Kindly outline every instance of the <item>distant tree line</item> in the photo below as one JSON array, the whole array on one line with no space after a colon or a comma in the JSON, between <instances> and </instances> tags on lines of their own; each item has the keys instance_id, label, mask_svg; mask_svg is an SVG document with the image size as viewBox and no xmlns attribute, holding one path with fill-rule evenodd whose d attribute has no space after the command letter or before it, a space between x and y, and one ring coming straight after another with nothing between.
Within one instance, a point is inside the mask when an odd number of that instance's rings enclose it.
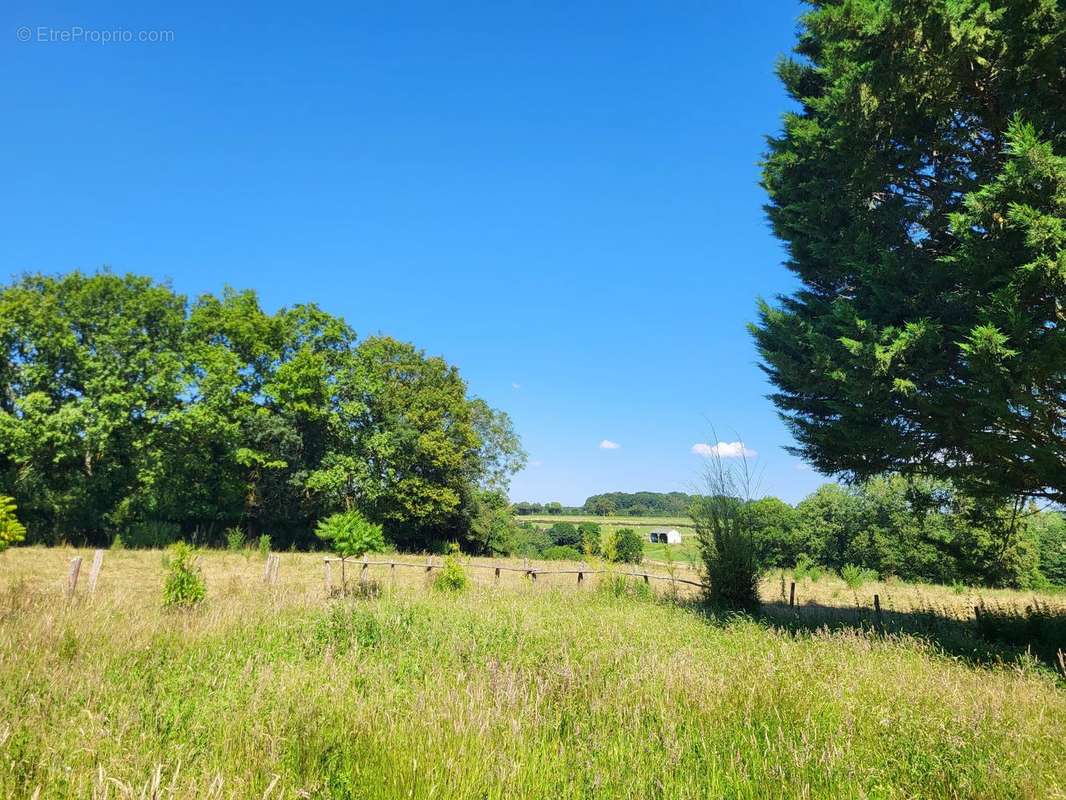
<instances>
[{"instance_id":1,"label":"distant tree line","mask_svg":"<svg viewBox=\"0 0 1066 800\"><path fill-rule=\"evenodd\" d=\"M269 533L277 547L312 545L316 522L337 511L356 510L383 527L387 538L398 547L426 548L454 540L471 552L492 552L494 514L508 505L502 490L526 458L508 417L470 394L456 367L405 342L381 336L360 340L343 320L310 303L267 313L253 291L233 291L189 299L144 276L70 273L62 276L29 275L0 289L0 494L14 497L28 542L106 544L120 533L127 545L165 544L180 537L203 543L221 542L225 528L240 525L250 538Z\"/></svg>"},{"instance_id":2,"label":"distant tree line","mask_svg":"<svg viewBox=\"0 0 1066 800\"><path fill-rule=\"evenodd\" d=\"M652 492L639 492L633 493L613 492L589 496L582 506L564 506L559 502L539 503L522 501L515 504L514 510L517 515L549 515L650 516L686 516L694 499L693 495L677 492L664 493Z\"/></svg>"},{"instance_id":3,"label":"distant tree line","mask_svg":"<svg viewBox=\"0 0 1066 800\"><path fill-rule=\"evenodd\" d=\"M751 528L757 563L764 569L810 563L840 572L847 564L910 581L1038 588L1050 585L1066 586L1066 518L1059 512L990 504L969 498L944 480L910 479L893 475L877 477L853 486L825 484L794 507L772 496L748 502L745 514Z\"/></svg>"}]
</instances>

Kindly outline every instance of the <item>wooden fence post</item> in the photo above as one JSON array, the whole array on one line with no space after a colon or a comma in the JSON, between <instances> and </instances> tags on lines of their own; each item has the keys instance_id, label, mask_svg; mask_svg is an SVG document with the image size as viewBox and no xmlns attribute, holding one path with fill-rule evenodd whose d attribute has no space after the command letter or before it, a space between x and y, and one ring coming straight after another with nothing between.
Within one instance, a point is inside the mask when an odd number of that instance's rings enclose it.
<instances>
[{"instance_id":1,"label":"wooden fence post","mask_svg":"<svg viewBox=\"0 0 1066 800\"><path fill-rule=\"evenodd\" d=\"M331 559L328 557L324 557L324 578L325 588L328 595L331 591L332 587L332 576Z\"/></svg>"},{"instance_id":2,"label":"wooden fence post","mask_svg":"<svg viewBox=\"0 0 1066 800\"><path fill-rule=\"evenodd\" d=\"M535 569L531 569L529 574L531 578L533 584L535 584L537 579L537 570Z\"/></svg>"},{"instance_id":3,"label":"wooden fence post","mask_svg":"<svg viewBox=\"0 0 1066 800\"><path fill-rule=\"evenodd\" d=\"M79 555L71 559L68 575L67 594L68 600L74 597L82 562L82 559Z\"/></svg>"},{"instance_id":4,"label":"wooden fence post","mask_svg":"<svg viewBox=\"0 0 1066 800\"><path fill-rule=\"evenodd\" d=\"M393 586L395 586L396 574L396 564L394 560L390 559L390 581Z\"/></svg>"},{"instance_id":5,"label":"wooden fence post","mask_svg":"<svg viewBox=\"0 0 1066 800\"><path fill-rule=\"evenodd\" d=\"M579 585L583 582L584 578L585 562L580 562L577 577L577 582Z\"/></svg>"},{"instance_id":6,"label":"wooden fence post","mask_svg":"<svg viewBox=\"0 0 1066 800\"><path fill-rule=\"evenodd\" d=\"M89 589L90 595L94 595L99 575L101 570L104 553L102 549L95 550L89 578Z\"/></svg>"},{"instance_id":7,"label":"wooden fence post","mask_svg":"<svg viewBox=\"0 0 1066 800\"><path fill-rule=\"evenodd\" d=\"M426 571L427 574L431 572L433 567L433 561L432 556L427 556L427 560Z\"/></svg>"},{"instance_id":8,"label":"wooden fence post","mask_svg":"<svg viewBox=\"0 0 1066 800\"><path fill-rule=\"evenodd\" d=\"M264 566L263 580L264 584L269 582L270 576L273 560L273 554L269 553Z\"/></svg>"},{"instance_id":9,"label":"wooden fence post","mask_svg":"<svg viewBox=\"0 0 1066 800\"><path fill-rule=\"evenodd\" d=\"M494 585L498 586L500 581L501 573L500 566L496 563L494 571Z\"/></svg>"},{"instance_id":10,"label":"wooden fence post","mask_svg":"<svg viewBox=\"0 0 1066 800\"><path fill-rule=\"evenodd\" d=\"M882 612L878 593L873 597L874 603L874 608L878 626L883 632L884 626Z\"/></svg>"},{"instance_id":11,"label":"wooden fence post","mask_svg":"<svg viewBox=\"0 0 1066 800\"><path fill-rule=\"evenodd\" d=\"M645 572L643 576L645 584L651 585L650 584L649 575Z\"/></svg>"},{"instance_id":12,"label":"wooden fence post","mask_svg":"<svg viewBox=\"0 0 1066 800\"><path fill-rule=\"evenodd\" d=\"M280 555L275 554L273 557L270 581L271 585L276 585L278 581L280 566Z\"/></svg>"},{"instance_id":13,"label":"wooden fence post","mask_svg":"<svg viewBox=\"0 0 1066 800\"><path fill-rule=\"evenodd\" d=\"M364 553L360 574L360 587L365 592L368 582L368 558Z\"/></svg>"},{"instance_id":14,"label":"wooden fence post","mask_svg":"<svg viewBox=\"0 0 1066 800\"><path fill-rule=\"evenodd\" d=\"M794 608L795 604L795 592L796 586L795 581L791 581L790 591L789 606Z\"/></svg>"}]
</instances>

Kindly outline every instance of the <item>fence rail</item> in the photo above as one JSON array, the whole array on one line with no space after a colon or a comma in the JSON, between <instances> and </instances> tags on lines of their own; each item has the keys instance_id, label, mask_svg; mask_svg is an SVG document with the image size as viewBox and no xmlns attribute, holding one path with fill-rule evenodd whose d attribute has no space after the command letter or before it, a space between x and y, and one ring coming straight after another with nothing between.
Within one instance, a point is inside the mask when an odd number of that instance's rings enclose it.
<instances>
[{"instance_id":1,"label":"fence rail","mask_svg":"<svg viewBox=\"0 0 1066 800\"><path fill-rule=\"evenodd\" d=\"M705 589L710 588L701 582L675 576L645 572L589 568L585 567L554 569L548 569L528 565L519 567L499 564L468 563L463 565L464 569L479 569L494 570L496 577L502 572L522 573L534 580L540 575L578 575L578 583L583 582L585 576L609 574L640 578L647 582L654 580L683 584ZM369 567L374 566L402 567L415 568L430 572L443 566L430 557L423 563L393 560L345 559L337 557L324 557L326 587L332 584L332 563L352 564L361 568L361 580L365 582L366 572Z\"/></svg>"}]
</instances>

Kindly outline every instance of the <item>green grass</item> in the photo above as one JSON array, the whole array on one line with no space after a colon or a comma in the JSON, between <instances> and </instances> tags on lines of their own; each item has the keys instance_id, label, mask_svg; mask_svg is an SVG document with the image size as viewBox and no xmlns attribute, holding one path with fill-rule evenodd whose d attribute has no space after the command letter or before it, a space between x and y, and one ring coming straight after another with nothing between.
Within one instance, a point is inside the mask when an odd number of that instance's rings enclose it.
<instances>
[{"instance_id":1,"label":"green grass","mask_svg":"<svg viewBox=\"0 0 1066 800\"><path fill-rule=\"evenodd\" d=\"M263 587L261 559L213 552L202 556L209 594L203 609L165 613L160 607L163 574L158 552L108 554L97 598L61 602L62 568L70 551L9 551L0 564L0 797L143 797L178 798L614 798L759 798L1062 797L1066 786L1066 692L1049 671L1024 660L999 667L973 667L914 637L880 637L850 630L788 633L751 620L713 618L695 607L648 597L641 582L630 592L574 584L477 582L461 594L433 591L422 570L411 570L393 587L384 570L370 599L325 600L319 556L283 556L279 586Z\"/></svg>"},{"instance_id":2,"label":"green grass","mask_svg":"<svg viewBox=\"0 0 1066 800\"><path fill-rule=\"evenodd\" d=\"M574 525L584 521L594 522L600 525L605 539L619 528L632 528L645 539L644 550L644 558L654 561L666 561L668 548L671 557L679 566L693 566L699 564L698 549L692 519L685 517L639 517L601 516L530 515L514 517L518 522L529 521L542 528L546 528L557 522L569 522ZM682 536L682 543L673 545L653 544L645 540L650 527L673 527L678 529Z\"/></svg>"}]
</instances>

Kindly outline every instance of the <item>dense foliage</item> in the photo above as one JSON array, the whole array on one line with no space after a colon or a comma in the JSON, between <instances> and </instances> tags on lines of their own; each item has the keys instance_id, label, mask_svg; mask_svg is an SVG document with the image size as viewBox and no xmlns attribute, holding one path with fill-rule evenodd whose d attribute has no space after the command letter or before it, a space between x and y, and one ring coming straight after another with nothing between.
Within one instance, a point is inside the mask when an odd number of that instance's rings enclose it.
<instances>
[{"instance_id":1,"label":"dense foliage","mask_svg":"<svg viewBox=\"0 0 1066 800\"><path fill-rule=\"evenodd\" d=\"M0 553L10 545L22 540L25 535L25 528L16 516L17 508L13 498L0 494Z\"/></svg>"},{"instance_id":2,"label":"dense foliage","mask_svg":"<svg viewBox=\"0 0 1066 800\"><path fill-rule=\"evenodd\" d=\"M841 573L849 566L911 581L977 584L1034 588L1050 584L1066 585L1066 521L1060 513L1027 509L1014 521L1014 508L1007 506L991 509L975 503L946 482L884 475L853 486L825 484L794 507L772 497L746 503L757 563L762 569L808 563Z\"/></svg>"},{"instance_id":3,"label":"dense foliage","mask_svg":"<svg viewBox=\"0 0 1066 800\"><path fill-rule=\"evenodd\" d=\"M621 528L614 532L608 551L611 560L621 563L640 563L643 558L644 539L631 528Z\"/></svg>"},{"instance_id":4,"label":"dense foliage","mask_svg":"<svg viewBox=\"0 0 1066 800\"><path fill-rule=\"evenodd\" d=\"M823 472L863 478L887 471L947 477L973 497L1066 499L1066 73L1066 7L1053 0L813 0L801 27L796 60L785 60L777 72L799 109L785 116L783 133L771 140L764 171L772 230L788 245L788 263L803 285L776 305L763 304L753 333L776 392L772 397L797 438L797 452Z\"/></svg>"},{"instance_id":5,"label":"dense foliage","mask_svg":"<svg viewBox=\"0 0 1066 800\"><path fill-rule=\"evenodd\" d=\"M334 514L321 521L316 529L316 536L329 543L331 549L343 559L361 557L369 553L380 552L386 548L381 526L368 521L358 511L347 511Z\"/></svg>"},{"instance_id":6,"label":"dense foliage","mask_svg":"<svg viewBox=\"0 0 1066 800\"><path fill-rule=\"evenodd\" d=\"M523 501L514 504L514 513L520 516L529 515L584 515L593 514L601 516L685 516L694 497L681 492L662 493L658 492L611 492L591 496L580 506L565 506L557 502L542 503Z\"/></svg>"},{"instance_id":7,"label":"dense foliage","mask_svg":"<svg viewBox=\"0 0 1066 800\"><path fill-rule=\"evenodd\" d=\"M590 496L585 502L583 507L584 513L604 515L616 514L624 516L683 516L687 513L693 499L691 495L679 492L662 493L656 492L637 492L633 493L614 492Z\"/></svg>"},{"instance_id":8,"label":"dense foliage","mask_svg":"<svg viewBox=\"0 0 1066 800\"><path fill-rule=\"evenodd\" d=\"M491 538L475 528L485 491L499 490L525 459L508 417L469 395L456 368L409 345L384 336L359 341L347 323L312 304L266 313L252 291L205 295L192 302L146 277L73 273L57 277L31 275L0 289L0 491L16 498L31 541L105 543L121 532L125 544L162 546L180 537L219 544L227 527L240 526L251 540L267 533L278 547L312 545L316 521L351 507L382 527L397 546L420 548L455 539L472 550L491 549Z\"/></svg>"}]
</instances>

